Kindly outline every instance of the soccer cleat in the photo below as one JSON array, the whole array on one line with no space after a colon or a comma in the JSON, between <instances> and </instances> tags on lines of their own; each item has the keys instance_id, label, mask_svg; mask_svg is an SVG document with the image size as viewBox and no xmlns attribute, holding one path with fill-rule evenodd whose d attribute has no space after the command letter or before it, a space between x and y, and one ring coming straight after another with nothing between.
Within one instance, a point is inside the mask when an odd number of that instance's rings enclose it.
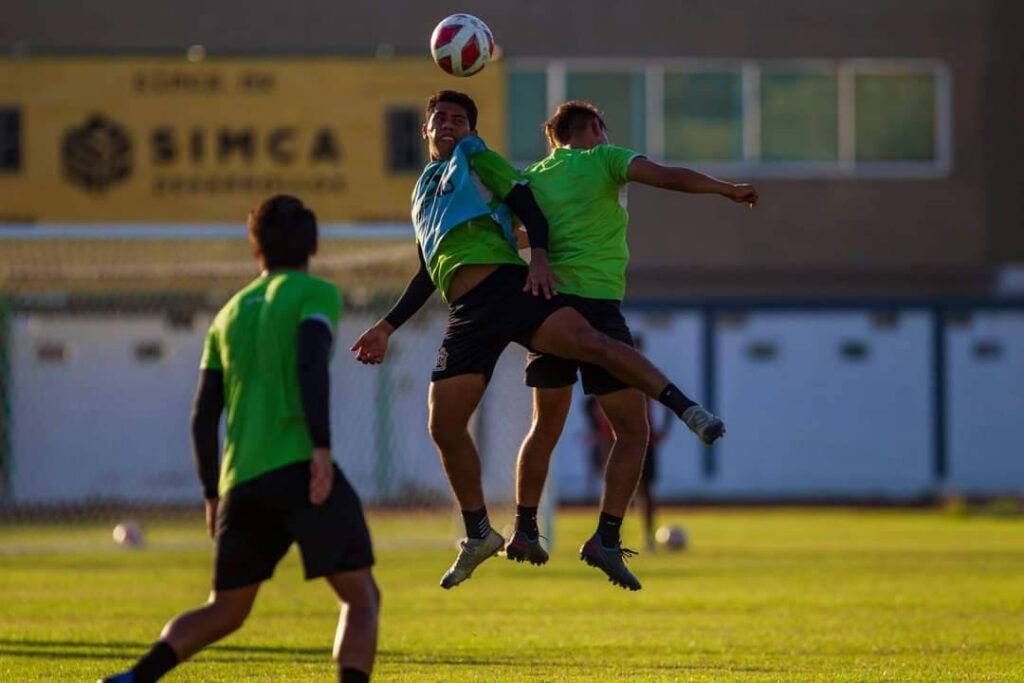
<instances>
[{"instance_id":1,"label":"soccer cleat","mask_svg":"<svg viewBox=\"0 0 1024 683\"><path fill-rule=\"evenodd\" d=\"M134 683L135 680L133 672L130 670L101 679L98 683Z\"/></svg>"},{"instance_id":2,"label":"soccer cleat","mask_svg":"<svg viewBox=\"0 0 1024 683\"><path fill-rule=\"evenodd\" d=\"M699 405L694 405L684 411L681 418L687 426L700 438L702 442L709 445L725 434L725 429L723 421Z\"/></svg>"},{"instance_id":3,"label":"soccer cleat","mask_svg":"<svg viewBox=\"0 0 1024 683\"><path fill-rule=\"evenodd\" d=\"M605 573L611 583L632 591L640 590L642 586L636 576L630 572L626 565L626 558L636 556L636 552L619 545L613 548L605 547L602 543L599 535L596 533L582 545L580 552L580 558L588 565L599 569Z\"/></svg>"},{"instance_id":4,"label":"soccer cleat","mask_svg":"<svg viewBox=\"0 0 1024 683\"><path fill-rule=\"evenodd\" d=\"M527 561L538 566L545 564L549 558L549 554L542 546L539 539L530 539L525 532L516 531L505 547L504 552L507 559L519 562Z\"/></svg>"},{"instance_id":5,"label":"soccer cleat","mask_svg":"<svg viewBox=\"0 0 1024 683\"><path fill-rule=\"evenodd\" d=\"M504 538L492 528L484 539L463 539L460 544L460 550L456 560L443 576L440 582L440 586L445 589L449 589L470 578L474 570L485 560L498 554L504 545Z\"/></svg>"}]
</instances>

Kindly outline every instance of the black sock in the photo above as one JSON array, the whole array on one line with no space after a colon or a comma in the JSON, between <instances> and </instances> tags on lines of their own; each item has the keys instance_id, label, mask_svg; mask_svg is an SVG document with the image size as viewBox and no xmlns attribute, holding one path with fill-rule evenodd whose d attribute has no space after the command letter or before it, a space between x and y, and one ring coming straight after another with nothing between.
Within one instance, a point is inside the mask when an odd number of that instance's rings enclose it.
<instances>
[{"instance_id":1,"label":"black sock","mask_svg":"<svg viewBox=\"0 0 1024 683\"><path fill-rule=\"evenodd\" d=\"M360 670L350 667L345 667L340 669L339 674L339 683L367 683L370 679L369 675Z\"/></svg>"},{"instance_id":2,"label":"black sock","mask_svg":"<svg viewBox=\"0 0 1024 683\"><path fill-rule=\"evenodd\" d=\"M675 385L670 383L665 388L658 397L658 401L673 411L678 417L682 418L683 413L689 408L698 404L680 391Z\"/></svg>"},{"instance_id":3,"label":"black sock","mask_svg":"<svg viewBox=\"0 0 1024 683\"><path fill-rule=\"evenodd\" d=\"M620 545L620 531L623 518L612 515L602 512L600 516L597 531L604 546L610 548Z\"/></svg>"},{"instance_id":4,"label":"black sock","mask_svg":"<svg viewBox=\"0 0 1024 683\"><path fill-rule=\"evenodd\" d=\"M538 507L530 507L517 505L516 522L516 531L524 532L530 540L536 540L539 536L539 531L537 521L537 515Z\"/></svg>"},{"instance_id":5,"label":"black sock","mask_svg":"<svg viewBox=\"0 0 1024 683\"><path fill-rule=\"evenodd\" d=\"M490 529L490 523L485 506L475 510L469 511L465 510L461 510L466 530L467 537L471 539L482 539L486 537Z\"/></svg>"},{"instance_id":6,"label":"black sock","mask_svg":"<svg viewBox=\"0 0 1024 683\"><path fill-rule=\"evenodd\" d=\"M156 642L151 648L149 652L140 659L132 669L136 683L152 683L177 666L179 659L177 655L168 643L162 640Z\"/></svg>"}]
</instances>

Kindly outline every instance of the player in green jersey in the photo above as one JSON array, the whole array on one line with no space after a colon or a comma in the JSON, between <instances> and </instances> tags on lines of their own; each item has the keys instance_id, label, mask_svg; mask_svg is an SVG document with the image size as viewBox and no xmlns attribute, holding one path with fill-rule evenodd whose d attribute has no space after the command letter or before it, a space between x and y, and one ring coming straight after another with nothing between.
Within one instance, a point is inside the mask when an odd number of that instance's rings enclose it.
<instances>
[{"instance_id":1,"label":"player in green jersey","mask_svg":"<svg viewBox=\"0 0 1024 683\"><path fill-rule=\"evenodd\" d=\"M248 616L262 582L268 579L293 542L300 544L306 579L324 577L343 606L333 649L340 682L368 681L375 657L380 594L371 572L374 561L369 533L358 497L331 457L328 364L341 307L340 293L333 284L306 274L309 257L317 250L316 216L296 198L281 195L265 201L249 215L249 237L263 274L232 297L216 316L206 338L192 423L193 446L205 498L207 528L216 545L213 589L206 605L170 620L152 649L130 670L104 680L119 683L149 683L205 647L239 629ZM223 458L218 466L218 428L224 407L227 413Z\"/></svg>"},{"instance_id":2,"label":"player in green jersey","mask_svg":"<svg viewBox=\"0 0 1024 683\"><path fill-rule=\"evenodd\" d=\"M482 397L500 354L513 341L535 350L602 366L621 380L656 398L680 415L688 405L686 397L635 349L594 330L562 297L552 295L554 279L546 260L547 221L537 206L525 178L475 136L477 109L471 98L461 93L441 90L429 99L422 132L429 145L431 160L414 188L412 218L421 266L392 311L361 335L351 348L361 363L381 363L391 334L438 289L450 308L449 324L433 370L429 398L429 431L462 512L467 534L455 563L442 578L441 587L448 589L468 579L477 566L503 548L504 540L489 524L482 487L479 456L468 431L469 419ZM530 237L532 257L529 269L518 256L509 209L522 220Z\"/></svg>"},{"instance_id":3,"label":"player in green jersey","mask_svg":"<svg viewBox=\"0 0 1024 683\"><path fill-rule=\"evenodd\" d=\"M560 283L558 290L595 329L626 344L634 341L619 308L625 291L625 273L629 255L626 239L628 218L624 192L629 181L687 193L713 193L753 207L759 197L752 186L721 181L688 169L662 166L629 149L608 144L607 130L599 112L590 103L574 101L561 105L545 127L552 154L527 168L525 175L544 214L550 219L548 261ZM649 436L646 397L600 367L544 353L530 353L526 366L527 385L534 388L534 420L520 450L517 471L517 529L506 548L507 558L543 565L548 555L539 542L536 513L553 449L561 434L571 403L573 385L579 372L585 393L595 395L611 424L616 438L606 464L602 509L596 533L581 548L581 559L605 572L614 584L636 590L641 584L620 559L633 551L621 549L619 530L642 469ZM683 420L707 444L724 434L722 422L694 403L683 414Z\"/></svg>"}]
</instances>

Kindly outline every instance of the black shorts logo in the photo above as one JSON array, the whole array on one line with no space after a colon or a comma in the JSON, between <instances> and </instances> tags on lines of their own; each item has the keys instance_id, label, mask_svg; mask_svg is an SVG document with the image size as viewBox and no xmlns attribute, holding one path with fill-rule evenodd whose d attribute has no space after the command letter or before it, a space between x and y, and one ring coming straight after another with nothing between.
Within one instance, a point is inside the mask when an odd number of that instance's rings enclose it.
<instances>
[{"instance_id":1,"label":"black shorts logo","mask_svg":"<svg viewBox=\"0 0 1024 683\"><path fill-rule=\"evenodd\" d=\"M447 369L448 353L446 348L443 346L439 348L436 358L433 370L436 371L443 371Z\"/></svg>"},{"instance_id":2,"label":"black shorts logo","mask_svg":"<svg viewBox=\"0 0 1024 683\"><path fill-rule=\"evenodd\" d=\"M61 151L64 174L69 181L90 192L100 192L127 178L132 172L132 143L128 134L121 125L97 112L91 115L82 126L70 128L65 134Z\"/></svg>"}]
</instances>

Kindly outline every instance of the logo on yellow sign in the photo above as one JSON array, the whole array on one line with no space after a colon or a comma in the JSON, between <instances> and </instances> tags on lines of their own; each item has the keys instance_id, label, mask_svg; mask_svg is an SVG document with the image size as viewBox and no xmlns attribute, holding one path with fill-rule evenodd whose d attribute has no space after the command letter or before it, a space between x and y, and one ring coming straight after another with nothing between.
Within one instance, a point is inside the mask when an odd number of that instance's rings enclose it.
<instances>
[{"instance_id":1,"label":"logo on yellow sign","mask_svg":"<svg viewBox=\"0 0 1024 683\"><path fill-rule=\"evenodd\" d=\"M65 134L61 150L64 175L70 182L91 193L101 193L125 179L131 174L133 163L133 147L131 137L123 126L102 114L93 113L82 125L70 128Z\"/></svg>"}]
</instances>

